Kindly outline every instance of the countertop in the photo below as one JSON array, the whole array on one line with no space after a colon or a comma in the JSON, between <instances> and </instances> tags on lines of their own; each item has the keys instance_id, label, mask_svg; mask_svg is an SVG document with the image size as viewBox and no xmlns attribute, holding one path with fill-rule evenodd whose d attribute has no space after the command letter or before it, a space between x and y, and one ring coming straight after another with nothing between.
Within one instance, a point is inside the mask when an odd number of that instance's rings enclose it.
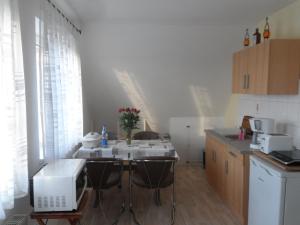
<instances>
[{"instance_id":1,"label":"countertop","mask_svg":"<svg viewBox=\"0 0 300 225\"><path fill-rule=\"evenodd\" d=\"M289 165L285 165L273 159L272 158L271 156L259 151L254 151L254 155L276 167L281 169L285 171L292 172L299 172L300 170L300 166L299 164Z\"/></svg>"},{"instance_id":2,"label":"countertop","mask_svg":"<svg viewBox=\"0 0 300 225\"><path fill-rule=\"evenodd\" d=\"M278 162L277 161L273 159L268 155L261 152L257 150L254 150L250 148L251 139L247 139L243 141L236 140L232 140L224 136L229 135L238 134L239 130L237 129L216 129L214 130L205 130L205 131L207 135L211 135L217 138L224 143L229 145L235 149L237 151L242 154L253 154L263 160L267 162L272 164L274 166L285 171L294 172L299 172L300 170L300 166L299 164L295 165L290 165L288 166Z\"/></svg>"},{"instance_id":3,"label":"countertop","mask_svg":"<svg viewBox=\"0 0 300 225\"><path fill-rule=\"evenodd\" d=\"M225 135L229 135L238 134L240 130L236 129L216 129L214 130L205 130L205 131L207 135L211 135L217 138L221 141L229 145L242 154L252 154L253 150L250 147L251 139L247 139L243 141L237 140L233 140L226 137L225 136Z\"/></svg>"}]
</instances>

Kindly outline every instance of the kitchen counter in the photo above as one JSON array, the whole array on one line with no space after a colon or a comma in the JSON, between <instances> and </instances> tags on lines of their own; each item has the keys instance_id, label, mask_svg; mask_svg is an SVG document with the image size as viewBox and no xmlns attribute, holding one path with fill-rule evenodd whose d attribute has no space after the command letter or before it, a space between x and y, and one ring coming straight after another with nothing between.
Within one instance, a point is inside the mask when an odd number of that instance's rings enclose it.
<instances>
[{"instance_id":1,"label":"kitchen counter","mask_svg":"<svg viewBox=\"0 0 300 225\"><path fill-rule=\"evenodd\" d=\"M206 134L206 174L208 182L237 218L239 220L240 224L247 225L248 221L249 191L249 187L252 187L252 191L249 193L253 193L253 186L255 186L254 190L258 190L258 196L255 203L253 204L253 196L250 197L251 204L254 205L251 209L257 209L257 202L260 202L262 185L268 185L263 189L264 193L270 194L266 198L269 201L264 201L267 205L274 206L273 199L270 200L270 196L274 194L274 184L279 184L278 177L271 175L269 170L262 166L257 166L259 164L253 162L252 156L254 155L271 166L279 168L283 172L280 174L289 174L289 177L293 177L290 184L296 186L294 176L299 176L295 172L300 170L300 166L286 166L275 161L268 155L256 150L251 149L250 146L251 139L247 139L243 141L238 140L237 137L239 130L227 129L216 129L214 130L205 130ZM260 180L262 176L266 176L267 182L251 182L250 175L254 176L257 171L263 172L255 175ZM267 207L261 207L261 204L258 211L263 211ZM299 199L294 200L294 197L291 195L294 202L299 202ZM254 168L255 164L257 169L250 170L250 166ZM270 183L269 179L274 179L274 182ZM250 213L251 218L256 214ZM296 191L298 190L294 188L290 188L290 190L294 189ZM271 192L267 193L269 189Z\"/></svg>"},{"instance_id":2,"label":"kitchen counter","mask_svg":"<svg viewBox=\"0 0 300 225\"><path fill-rule=\"evenodd\" d=\"M240 141L237 139L238 129L221 129L216 130L205 130L206 134L206 147L205 151L206 169L205 169L208 182L224 202L230 209L237 218L241 224L245 225L247 224L248 206L248 193L249 171L249 155L251 152L250 147L250 140ZM232 138L225 136L230 135Z\"/></svg>"},{"instance_id":3,"label":"kitchen counter","mask_svg":"<svg viewBox=\"0 0 300 225\"><path fill-rule=\"evenodd\" d=\"M207 135L211 135L217 138L224 143L228 144L229 145L235 149L237 151L242 154L252 154L253 150L250 147L251 139L247 139L243 141L237 140L233 140L224 136L229 135L238 134L240 130L236 129L216 129L214 130L205 130L205 131Z\"/></svg>"},{"instance_id":4,"label":"kitchen counter","mask_svg":"<svg viewBox=\"0 0 300 225\"><path fill-rule=\"evenodd\" d=\"M229 145L238 152L242 154L254 154L261 159L270 163L274 166L285 171L300 171L300 166L299 164L295 165L285 165L273 159L268 155L261 152L257 150L254 150L250 148L251 139L247 139L243 141L237 140L231 140L230 138L224 137L227 135L238 134L239 131L236 129L217 129L213 130L205 130L206 134L209 135L213 136L222 142Z\"/></svg>"},{"instance_id":5,"label":"kitchen counter","mask_svg":"<svg viewBox=\"0 0 300 225\"><path fill-rule=\"evenodd\" d=\"M254 151L254 155L263 160L267 162L276 167L285 171L292 172L299 172L300 170L300 166L299 164L287 165L281 163L273 159L271 156L259 151Z\"/></svg>"}]
</instances>

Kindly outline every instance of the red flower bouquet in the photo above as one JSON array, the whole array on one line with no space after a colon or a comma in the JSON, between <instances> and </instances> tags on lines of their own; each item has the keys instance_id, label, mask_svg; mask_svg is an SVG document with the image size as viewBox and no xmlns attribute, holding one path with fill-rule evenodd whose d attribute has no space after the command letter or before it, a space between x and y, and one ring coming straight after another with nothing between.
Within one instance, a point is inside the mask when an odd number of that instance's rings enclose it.
<instances>
[{"instance_id":1,"label":"red flower bouquet","mask_svg":"<svg viewBox=\"0 0 300 225\"><path fill-rule=\"evenodd\" d=\"M117 111L120 113L120 126L127 134L127 144L131 144L131 138L132 130L138 128L137 125L140 119L139 115L140 111L135 108L131 108L127 107L128 108L121 108Z\"/></svg>"}]
</instances>

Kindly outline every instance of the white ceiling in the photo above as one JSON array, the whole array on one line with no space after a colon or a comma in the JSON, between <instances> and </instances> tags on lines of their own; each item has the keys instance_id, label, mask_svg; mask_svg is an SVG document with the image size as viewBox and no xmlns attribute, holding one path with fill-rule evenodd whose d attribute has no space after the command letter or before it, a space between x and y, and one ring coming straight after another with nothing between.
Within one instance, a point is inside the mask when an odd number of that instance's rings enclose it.
<instances>
[{"instance_id":1,"label":"white ceiling","mask_svg":"<svg viewBox=\"0 0 300 225\"><path fill-rule=\"evenodd\" d=\"M239 25L254 24L268 15L294 1L295 0L65 0L74 10L84 24L93 21L97 21L120 22L124 23L128 22L149 23L175 23L228 25Z\"/></svg>"}]
</instances>

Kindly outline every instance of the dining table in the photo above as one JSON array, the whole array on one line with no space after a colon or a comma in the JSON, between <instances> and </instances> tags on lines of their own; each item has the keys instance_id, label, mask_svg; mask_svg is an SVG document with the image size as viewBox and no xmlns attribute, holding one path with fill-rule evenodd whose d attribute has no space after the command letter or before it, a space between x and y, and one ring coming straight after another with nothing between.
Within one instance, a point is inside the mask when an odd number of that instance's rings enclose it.
<instances>
[{"instance_id":1,"label":"dining table","mask_svg":"<svg viewBox=\"0 0 300 225\"><path fill-rule=\"evenodd\" d=\"M129 146L125 140L109 140L107 146L101 146L94 148L89 148L82 146L73 154L73 158L91 159L102 158L115 158L123 162L123 170L128 171L129 173L129 187L130 193L129 212L132 214L135 225L140 225L136 217L133 209L132 200L132 184L131 186L132 178L132 161L137 160L149 157L155 157L162 158L160 157L174 158L176 162L180 159L172 143L168 140L158 140L133 140ZM174 222L175 202L173 202L172 214L172 220ZM160 202L160 192L156 190L157 196L157 201ZM175 191L174 180L173 185L173 201L175 200ZM116 221L118 221L121 215L126 210L122 209L121 212ZM174 163L172 167L174 179L175 180ZM122 184L120 184L118 188L122 188Z\"/></svg>"},{"instance_id":2,"label":"dining table","mask_svg":"<svg viewBox=\"0 0 300 225\"><path fill-rule=\"evenodd\" d=\"M135 159L146 157L159 157L163 156L176 158L176 160L179 160L179 157L172 143L168 140L133 140L129 146L126 142L126 140L109 140L107 146L101 146L94 148L89 148L82 146L73 154L73 158L81 158L85 159L94 158L116 158L125 162L129 162Z\"/></svg>"}]
</instances>

